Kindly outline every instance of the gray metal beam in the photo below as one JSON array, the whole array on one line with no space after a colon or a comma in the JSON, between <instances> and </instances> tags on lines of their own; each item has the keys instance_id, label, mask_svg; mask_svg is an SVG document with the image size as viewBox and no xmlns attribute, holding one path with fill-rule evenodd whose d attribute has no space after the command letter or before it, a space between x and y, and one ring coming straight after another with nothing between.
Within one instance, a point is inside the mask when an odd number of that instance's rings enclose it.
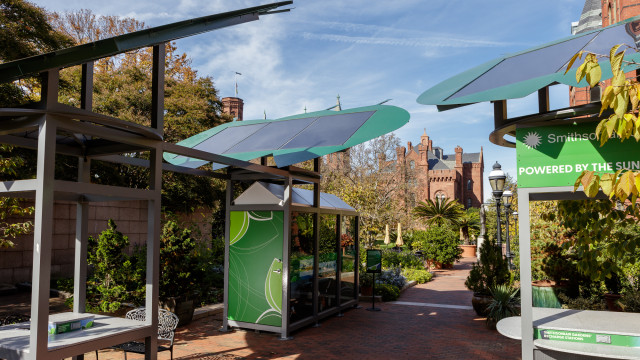
<instances>
[{"instance_id":1,"label":"gray metal beam","mask_svg":"<svg viewBox=\"0 0 640 360\"><path fill-rule=\"evenodd\" d=\"M73 311L77 313L84 313L86 309L86 287L87 265L88 231L88 214L89 204L83 201L78 201L76 204L76 226L74 259L74 288ZM86 160L82 158L78 158L78 182L90 183L90 160Z\"/></svg>"},{"instance_id":2,"label":"gray metal beam","mask_svg":"<svg viewBox=\"0 0 640 360\"><path fill-rule=\"evenodd\" d=\"M282 272L282 297L283 301L281 315L282 320L281 333L281 339L284 340L289 339L290 302L291 296L289 280L290 278L290 254L291 232L291 217L292 187L292 180L290 176L285 179L284 199L283 220L284 224L283 229L283 233Z\"/></svg>"},{"instance_id":3,"label":"gray metal beam","mask_svg":"<svg viewBox=\"0 0 640 360\"><path fill-rule=\"evenodd\" d=\"M46 358L48 350L48 332L49 298L51 267L52 237L53 231L53 204L56 133L56 121L47 117L40 126L37 163L36 191L34 225L34 236L32 276L31 316L30 333L30 355L33 359Z\"/></svg>"},{"instance_id":4,"label":"gray metal beam","mask_svg":"<svg viewBox=\"0 0 640 360\"><path fill-rule=\"evenodd\" d=\"M34 75L49 69L57 69L80 64L129 51L164 43L202 33L259 19L259 15L267 14L271 11L283 6L292 4L292 1L285 1L216 14L182 21L138 31L69 48L6 63L0 65L0 82L9 82L30 75Z\"/></svg>"}]
</instances>

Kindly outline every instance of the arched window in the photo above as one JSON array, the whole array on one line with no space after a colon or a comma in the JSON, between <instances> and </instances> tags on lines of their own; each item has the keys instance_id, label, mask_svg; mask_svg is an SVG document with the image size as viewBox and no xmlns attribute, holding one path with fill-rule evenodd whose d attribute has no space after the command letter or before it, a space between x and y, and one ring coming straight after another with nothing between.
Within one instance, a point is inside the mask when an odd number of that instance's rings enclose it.
<instances>
[{"instance_id":1,"label":"arched window","mask_svg":"<svg viewBox=\"0 0 640 360\"><path fill-rule=\"evenodd\" d=\"M409 164L410 169L415 169L415 161L411 160Z\"/></svg>"},{"instance_id":2,"label":"arched window","mask_svg":"<svg viewBox=\"0 0 640 360\"><path fill-rule=\"evenodd\" d=\"M472 180L468 180L467 185L467 190L472 190Z\"/></svg>"},{"instance_id":3,"label":"arched window","mask_svg":"<svg viewBox=\"0 0 640 360\"><path fill-rule=\"evenodd\" d=\"M440 199L438 200L443 201L446 197L445 193L441 191L440 191L435 194L436 199Z\"/></svg>"},{"instance_id":4,"label":"arched window","mask_svg":"<svg viewBox=\"0 0 640 360\"><path fill-rule=\"evenodd\" d=\"M472 202L471 198L468 198L467 201L467 208L470 208L472 204Z\"/></svg>"}]
</instances>

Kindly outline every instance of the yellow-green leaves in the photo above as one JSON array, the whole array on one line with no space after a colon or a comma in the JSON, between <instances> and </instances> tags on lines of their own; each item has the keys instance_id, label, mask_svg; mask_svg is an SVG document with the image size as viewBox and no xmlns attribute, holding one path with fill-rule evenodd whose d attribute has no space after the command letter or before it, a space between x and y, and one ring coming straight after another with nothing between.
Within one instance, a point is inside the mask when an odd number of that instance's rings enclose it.
<instances>
[{"instance_id":1,"label":"yellow-green leaves","mask_svg":"<svg viewBox=\"0 0 640 360\"><path fill-rule=\"evenodd\" d=\"M576 181L574 185L574 192L582 183L584 193L589 197L595 197L599 190L600 176L596 175L595 172L586 170L581 174Z\"/></svg>"},{"instance_id":2,"label":"yellow-green leaves","mask_svg":"<svg viewBox=\"0 0 640 360\"><path fill-rule=\"evenodd\" d=\"M565 73L566 74L570 69L574 63L577 58L581 58L583 53L583 51L579 51L581 52L576 53L570 60L566 68Z\"/></svg>"},{"instance_id":3,"label":"yellow-green leaves","mask_svg":"<svg viewBox=\"0 0 640 360\"><path fill-rule=\"evenodd\" d=\"M579 66L576 72L576 81L579 82L585 77L591 87L596 86L599 82L601 78L601 69L597 59L596 55L592 53L588 53L585 57L584 63ZM575 54L569 63L569 67L575 61L576 57ZM577 55L582 53L578 53Z\"/></svg>"}]
</instances>

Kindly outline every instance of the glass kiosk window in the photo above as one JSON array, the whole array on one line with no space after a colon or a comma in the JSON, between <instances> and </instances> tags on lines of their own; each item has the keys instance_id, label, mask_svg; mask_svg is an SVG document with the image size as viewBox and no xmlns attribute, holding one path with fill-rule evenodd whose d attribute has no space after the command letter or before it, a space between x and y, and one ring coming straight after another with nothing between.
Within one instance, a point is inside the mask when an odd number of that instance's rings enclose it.
<instances>
[{"instance_id":1,"label":"glass kiosk window","mask_svg":"<svg viewBox=\"0 0 640 360\"><path fill-rule=\"evenodd\" d=\"M319 256L318 279L318 290L319 294L318 305L318 313L337 306L337 251L338 247L337 240L337 227L336 225L337 215L320 215L320 222Z\"/></svg>"},{"instance_id":2,"label":"glass kiosk window","mask_svg":"<svg viewBox=\"0 0 640 360\"><path fill-rule=\"evenodd\" d=\"M341 271L341 278L340 293L341 303L354 299L356 297L355 284L356 248L355 245L355 240L356 236L355 231L355 226L356 216L343 216L342 218L340 241Z\"/></svg>"},{"instance_id":3,"label":"glass kiosk window","mask_svg":"<svg viewBox=\"0 0 640 360\"><path fill-rule=\"evenodd\" d=\"M313 292L315 260L314 238L313 227L313 214L307 213L297 213L292 213L291 230L290 265L289 273L290 277L290 319L291 323L313 316Z\"/></svg>"}]
</instances>

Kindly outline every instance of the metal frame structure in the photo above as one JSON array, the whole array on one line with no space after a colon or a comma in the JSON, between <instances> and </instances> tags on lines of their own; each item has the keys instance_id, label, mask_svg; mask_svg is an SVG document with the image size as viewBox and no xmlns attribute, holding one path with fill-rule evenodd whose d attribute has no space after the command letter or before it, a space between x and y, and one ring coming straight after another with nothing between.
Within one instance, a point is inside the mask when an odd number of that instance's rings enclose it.
<instances>
[{"instance_id":1,"label":"metal frame structure","mask_svg":"<svg viewBox=\"0 0 640 360\"><path fill-rule=\"evenodd\" d=\"M320 206L320 177L319 173L320 159L315 158L313 172L298 168L290 169L292 174L277 182L285 185L283 206L273 205L233 205L234 195L233 190L237 182L251 182L255 181L255 176L241 171L231 172L231 179L227 180L226 199L225 230L225 268L229 267L230 241L230 211L284 211L283 251L282 256L283 263L282 280L282 325L279 327L228 320L228 303L229 275L227 270L224 275L225 292L224 297L223 324L221 331L228 331L230 327L237 327L279 333L282 340L289 340L291 332L312 324L317 324L323 318L340 313L345 309L356 306L358 302L358 267L354 266L355 292L354 299L342 303L338 296L338 305L331 309L318 313L317 295L319 291L318 280L318 251L315 252L314 267L313 305L314 309L313 316L290 324L289 319L291 290L289 282L290 276L289 272L291 235L291 212L314 213L314 228L315 244L319 244L319 218L321 214L335 214L337 218L337 234L341 234L341 216L355 216L355 244L358 245L358 230L359 214L354 211L324 208ZM292 192L294 183L313 183L314 199L312 207L292 203ZM358 246L356 246L356 259L360 258ZM337 269L341 269L340 257L338 257Z\"/></svg>"},{"instance_id":2,"label":"metal frame structure","mask_svg":"<svg viewBox=\"0 0 640 360\"><path fill-rule=\"evenodd\" d=\"M22 108L0 109L0 143L37 149L37 175L35 179L0 182L0 194L7 196L35 198L35 214L31 313L31 323L25 326L0 329L0 356L9 359L57 359L69 357L84 359L82 354L135 339L144 338L146 345L145 359L156 359L157 345L161 181L162 169L229 179L230 175L170 166L162 163L163 151L228 165L265 178L280 179L290 176L288 171L228 158L163 142L165 46L168 41L258 19L260 15L288 10L274 10L293 1L284 1L162 26L0 65L0 82L7 82L31 75L39 75L41 80L41 101ZM144 324L123 319L95 316L102 326L67 334L57 335L52 341L48 338L49 302L53 224L53 207L56 200L77 201L74 279L74 307L70 317L85 312L88 226L88 206L90 202L130 200L147 200L148 207L146 308L152 309ZM153 47L151 127L143 126L92 112L93 74L93 60L144 47ZM92 184L89 176L92 159L144 166L150 169L149 189L140 189ZM59 73L61 68L82 64L81 109L58 103ZM56 153L78 157L78 176L76 182L56 180L54 174ZM135 160L117 155L135 151L149 151L149 161Z\"/></svg>"}]
</instances>

